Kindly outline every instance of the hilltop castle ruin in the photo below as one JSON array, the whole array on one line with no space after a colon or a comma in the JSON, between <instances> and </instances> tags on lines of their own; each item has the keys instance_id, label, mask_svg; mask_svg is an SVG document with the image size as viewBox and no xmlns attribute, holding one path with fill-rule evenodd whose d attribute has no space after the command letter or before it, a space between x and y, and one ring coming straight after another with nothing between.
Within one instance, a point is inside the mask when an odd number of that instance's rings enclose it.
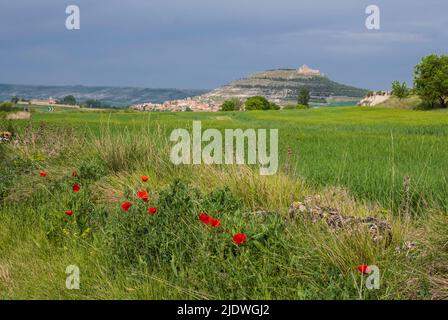
<instances>
[{"instance_id":1,"label":"hilltop castle ruin","mask_svg":"<svg viewBox=\"0 0 448 320\"><path fill-rule=\"evenodd\" d=\"M309 68L305 63L304 65L297 70L297 72L299 75L308 76L320 76L321 74L320 70L314 69Z\"/></svg>"}]
</instances>

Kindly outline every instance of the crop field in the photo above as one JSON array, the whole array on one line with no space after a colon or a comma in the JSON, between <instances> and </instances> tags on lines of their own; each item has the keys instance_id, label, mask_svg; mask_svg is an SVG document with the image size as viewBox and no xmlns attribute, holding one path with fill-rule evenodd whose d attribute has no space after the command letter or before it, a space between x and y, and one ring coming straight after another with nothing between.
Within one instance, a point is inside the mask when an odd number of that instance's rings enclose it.
<instances>
[{"instance_id":1,"label":"crop field","mask_svg":"<svg viewBox=\"0 0 448 320\"><path fill-rule=\"evenodd\" d=\"M20 120L8 121L0 114L0 131L8 130L14 133L12 141L0 145L0 299L34 298L91 299L296 299L448 299L448 200L448 113L444 111L418 111L388 108L326 107L305 110L199 113L145 113L125 111L56 110L50 113L44 108L35 108L30 121ZM175 165L170 162L170 133L177 128L191 129L193 121L201 121L202 129L279 129L279 170L274 176L260 176L256 165ZM331 208L344 216L381 219L390 225L390 236L374 242L365 229L334 230L321 221L313 223L287 210L293 202L304 203L311 208ZM366 277L356 269L361 264L377 265L381 273L380 287L373 291L365 287ZM66 268L71 265L78 266L80 271L80 290L66 290ZM214 224L203 219L206 214L213 218ZM244 234L245 239L234 238L238 234Z\"/></svg>"}]
</instances>

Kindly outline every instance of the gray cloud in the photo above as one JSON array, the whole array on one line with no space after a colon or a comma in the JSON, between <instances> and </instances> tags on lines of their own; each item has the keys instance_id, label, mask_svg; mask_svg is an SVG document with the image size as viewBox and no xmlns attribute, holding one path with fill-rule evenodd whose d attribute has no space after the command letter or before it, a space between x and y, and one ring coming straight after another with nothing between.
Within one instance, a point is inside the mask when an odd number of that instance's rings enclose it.
<instances>
[{"instance_id":1,"label":"gray cloud","mask_svg":"<svg viewBox=\"0 0 448 320\"><path fill-rule=\"evenodd\" d=\"M304 1L288 0L229 0L225 1L197 0L154 0L150 1L138 0L59 1L5 0L0 3L0 83L112 85L129 85L155 87L212 88L255 71L280 67L296 67L304 63L317 67L334 79L349 84L376 89L387 88L393 79L411 82L413 67L423 55L434 52L445 53L448 36L447 2L443 0L417 1L379 0L374 3L381 8L381 31L368 31L364 26L366 6L373 2L361 0L308 0ZM65 27L65 6L76 3L81 8L81 31L67 31Z\"/></svg>"}]
</instances>

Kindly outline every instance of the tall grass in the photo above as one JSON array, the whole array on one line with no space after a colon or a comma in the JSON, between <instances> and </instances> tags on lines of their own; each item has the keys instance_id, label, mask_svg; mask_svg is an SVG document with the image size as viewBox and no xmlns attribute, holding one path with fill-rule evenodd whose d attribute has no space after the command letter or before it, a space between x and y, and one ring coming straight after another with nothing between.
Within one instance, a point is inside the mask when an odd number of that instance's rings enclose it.
<instances>
[{"instance_id":1,"label":"tall grass","mask_svg":"<svg viewBox=\"0 0 448 320\"><path fill-rule=\"evenodd\" d=\"M81 133L75 129L75 139L69 131L48 127L32 145L21 143L4 145L4 161L8 165L1 168L1 174L13 177L12 183L5 185L0 210L0 266L8 275L0 279L0 298L57 298L70 299L116 298L160 299L181 298L204 299L371 299L446 298L444 266L448 258L445 254L447 217L429 202L421 204L428 213L406 219L394 214L379 201L368 201L344 185L348 168L355 167L345 160L336 162L332 172L338 179L324 187L303 175L307 149L300 149L296 170L281 170L276 176L260 176L256 167L244 166L175 166L168 160L170 147L166 134L170 127L165 123L125 128L110 121L98 129ZM290 217L287 212L289 204L315 194L320 194L321 205L337 208L346 216L376 216L391 222L393 239L390 244L373 242L365 230L333 232L325 223L313 224L305 219ZM365 290L365 278L355 268L364 263L377 265L381 271L381 290ZM81 290L66 290L64 269L73 263L81 268ZM397 175L402 159L394 136L394 152L386 152L384 166L391 170L384 183L390 183L391 174ZM370 162L364 181L390 201L390 189L380 190L382 186L369 171L378 168ZM135 197L135 192L144 188L150 191L150 204L160 210L154 215L148 215L145 205ZM221 220L221 227L213 229L200 223L197 216L201 213L207 213ZM236 232L244 232L250 238L244 246L236 246L231 239ZM120 205L126 199L134 203L129 212L122 212ZM70 188L75 181L82 186L81 194L72 194ZM48 180L37 176L37 170L48 170ZM142 183L138 178L144 174L152 176L149 183ZM69 217L63 213L70 208L75 208L75 216ZM326 146L317 148L317 159L321 159L319 152L326 153ZM321 162L321 179L325 180L326 167ZM394 190L404 189L398 176ZM416 248L406 248L406 241L416 242ZM71 170L78 170L78 178L70 177ZM23 170L25 164L31 164L31 170ZM429 183L422 175L419 183ZM51 148L55 141L59 141L58 148ZM387 142L393 148L390 133ZM343 159L351 157L345 152ZM397 191L397 198L404 197Z\"/></svg>"}]
</instances>

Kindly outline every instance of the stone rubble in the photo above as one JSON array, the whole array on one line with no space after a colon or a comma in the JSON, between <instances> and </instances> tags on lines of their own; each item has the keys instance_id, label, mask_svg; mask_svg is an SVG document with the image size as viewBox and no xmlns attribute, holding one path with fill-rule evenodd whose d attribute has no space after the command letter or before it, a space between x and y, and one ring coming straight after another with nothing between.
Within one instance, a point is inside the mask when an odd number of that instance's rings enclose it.
<instances>
[{"instance_id":1,"label":"stone rubble","mask_svg":"<svg viewBox=\"0 0 448 320\"><path fill-rule=\"evenodd\" d=\"M0 143L5 142L9 142L12 137L12 133L6 131L4 132L0 132Z\"/></svg>"},{"instance_id":2,"label":"stone rubble","mask_svg":"<svg viewBox=\"0 0 448 320\"><path fill-rule=\"evenodd\" d=\"M338 209L327 207L323 207L311 203L308 198L303 202L293 202L289 208L288 213L291 219L303 218L315 223L323 220L332 230L352 230L364 227L368 229L371 237L374 242L379 242L385 239L388 244L392 239L391 225L387 221L374 217L369 216L364 218L351 216L345 216L341 215Z\"/></svg>"}]
</instances>

